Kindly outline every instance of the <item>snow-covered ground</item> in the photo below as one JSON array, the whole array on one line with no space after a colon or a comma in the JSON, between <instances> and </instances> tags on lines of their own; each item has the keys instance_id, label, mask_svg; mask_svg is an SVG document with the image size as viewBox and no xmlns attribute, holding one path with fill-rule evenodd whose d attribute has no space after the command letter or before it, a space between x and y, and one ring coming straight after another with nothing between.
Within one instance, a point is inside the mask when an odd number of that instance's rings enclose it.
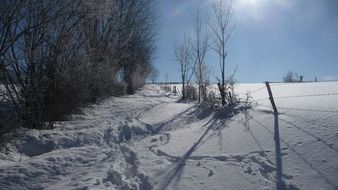
<instances>
[{"instance_id":1,"label":"snow-covered ground","mask_svg":"<svg viewBox=\"0 0 338 190\"><path fill-rule=\"evenodd\" d=\"M19 129L12 134L8 134L5 138L16 137L1 146L0 157L0 189L140 189L144 190L155 189L179 189L186 190L213 189L217 190L232 189L252 190L261 189L276 189L276 175L274 129L274 117L264 84L240 84L235 88L243 100L249 90L253 99L252 108L243 104L230 109L213 109L204 104L180 103L177 97L159 90L158 86L149 85L135 95L108 99L100 104L83 109L84 114L74 115L72 121L58 123L54 130L46 130L40 131ZM338 82L333 82L319 83L271 84L276 103L279 110L279 123L283 177L287 189L322 190L338 189ZM133 135L131 140L126 140L129 130Z\"/></svg>"}]
</instances>

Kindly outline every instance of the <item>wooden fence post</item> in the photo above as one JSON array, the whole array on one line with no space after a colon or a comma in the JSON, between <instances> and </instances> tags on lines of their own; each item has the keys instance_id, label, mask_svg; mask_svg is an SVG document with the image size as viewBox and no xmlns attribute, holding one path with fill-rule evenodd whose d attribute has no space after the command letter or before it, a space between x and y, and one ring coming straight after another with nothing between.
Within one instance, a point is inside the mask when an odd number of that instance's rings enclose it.
<instances>
[{"instance_id":1,"label":"wooden fence post","mask_svg":"<svg viewBox=\"0 0 338 190\"><path fill-rule=\"evenodd\" d=\"M274 136L275 144L276 170L276 176L277 180L276 189L279 190L283 190L285 189L285 185L282 178L283 173L282 170L282 163L280 142L279 131L278 115L278 111L276 105L274 101L273 95L271 90L269 82L265 82L268 92L270 101L274 111Z\"/></svg>"}]
</instances>

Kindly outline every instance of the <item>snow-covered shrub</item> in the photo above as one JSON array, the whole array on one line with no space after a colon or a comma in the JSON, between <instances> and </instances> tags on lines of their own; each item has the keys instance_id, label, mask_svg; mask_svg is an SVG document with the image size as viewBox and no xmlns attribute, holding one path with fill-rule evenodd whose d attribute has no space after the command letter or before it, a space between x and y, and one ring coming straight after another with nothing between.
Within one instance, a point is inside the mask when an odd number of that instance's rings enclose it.
<instances>
[{"instance_id":1,"label":"snow-covered shrub","mask_svg":"<svg viewBox=\"0 0 338 190\"><path fill-rule=\"evenodd\" d=\"M221 98L217 97L216 93L214 91L210 91L207 95L206 99L204 100L209 103L213 106L214 106L219 103L219 99Z\"/></svg>"},{"instance_id":2,"label":"snow-covered shrub","mask_svg":"<svg viewBox=\"0 0 338 190\"><path fill-rule=\"evenodd\" d=\"M227 78L225 84L224 89L225 105L231 105L231 106L235 105L238 101L238 97L234 90L235 84L236 86L236 82L234 78L235 71L231 76Z\"/></svg>"},{"instance_id":3,"label":"snow-covered shrub","mask_svg":"<svg viewBox=\"0 0 338 190\"><path fill-rule=\"evenodd\" d=\"M191 100L197 100L198 98L198 91L196 87L192 85L187 85L185 89L186 90L185 95L186 93L186 99Z\"/></svg>"},{"instance_id":4,"label":"snow-covered shrub","mask_svg":"<svg viewBox=\"0 0 338 190\"><path fill-rule=\"evenodd\" d=\"M13 0L0 3L0 17L9 19L0 19L0 28L4 29L0 37L5 42L0 44L0 81L6 86L6 90L19 118L23 122L25 127L41 129L57 120L63 119L67 115L82 106L92 102L96 102L110 95L120 95L126 92L131 93L142 86L149 73L155 41L154 20L153 1L141 0L101 2L89 0L84 3L78 0L71 1L67 0L57 0L43 1L35 0L29 1ZM116 72L122 70L122 83L117 82ZM129 10L120 10L115 7L125 7Z\"/></svg>"}]
</instances>

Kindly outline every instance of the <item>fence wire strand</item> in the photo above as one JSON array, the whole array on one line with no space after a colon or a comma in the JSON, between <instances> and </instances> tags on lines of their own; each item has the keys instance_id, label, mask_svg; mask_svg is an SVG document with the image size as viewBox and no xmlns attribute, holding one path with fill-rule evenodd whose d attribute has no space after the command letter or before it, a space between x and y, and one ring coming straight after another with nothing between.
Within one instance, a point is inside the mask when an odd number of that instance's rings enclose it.
<instances>
[{"instance_id":1,"label":"fence wire strand","mask_svg":"<svg viewBox=\"0 0 338 190\"><path fill-rule=\"evenodd\" d=\"M252 94L260 91L266 88L266 86L262 86L264 87L261 87L250 92Z\"/></svg>"},{"instance_id":2,"label":"fence wire strand","mask_svg":"<svg viewBox=\"0 0 338 190\"><path fill-rule=\"evenodd\" d=\"M338 93L328 93L324 94L314 94L300 95L288 96L274 97L274 99L283 99L296 98L309 97L313 97L328 96L337 96L338 94Z\"/></svg>"},{"instance_id":3,"label":"fence wire strand","mask_svg":"<svg viewBox=\"0 0 338 190\"><path fill-rule=\"evenodd\" d=\"M327 113L331 113L338 114L338 110L326 110L314 109L310 109L296 108L280 107L278 107L278 109L287 110L303 111L310 112L318 112Z\"/></svg>"},{"instance_id":4,"label":"fence wire strand","mask_svg":"<svg viewBox=\"0 0 338 190\"><path fill-rule=\"evenodd\" d=\"M338 187L337 185L336 185L324 174L316 167L313 166L313 163L309 162L303 155L296 150L294 146L290 145L291 144L282 138L280 138L281 142L283 143L290 149L305 163L312 169L318 173L320 177L322 177L326 182L332 186L337 189ZM252 116L251 118L254 122L258 124L258 126L262 127L266 130L273 135L274 135L274 132L266 126L254 118Z\"/></svg>"},{"instance_id":5,"label":"fence wire strand","mask_svg":"<svg viewBox=\"0 0 338 190\"><path fill-rule=\"evenodd\" d=\"M338 187L335 183L330 180L330 178L323 173L316 166L315 168L311 162L310 162L292 146L286 141L282 138L278 138L286 145L295 153L305 162L307 164L322 177L325 181L331 185L336 189L338 188ZM333 147L328 142L312 133L294 124L290 121L280 118L279 119L292 127L296 128L304 133L311 136L317 141L319 141L326 145L329 148L337 153L338 153L338 150ZM271 97L273 102L273 99L289 99L296 98L317 97L321 97L334 96L338 95L337 91L336 93L315 94L297 95L289 96ZM281 110L293 110L297 111L314 112L327 113L338 114L338 110L327 110L315 109L293 108L276 106ZM274 134L274 132L266 126L257 120L252 117L250 118L257 123L259 127L260 126L264 128L269 132L274 135L276 134L276 130ZM254 100L258 106L260 105L264 107L266 106L258 103L260 101L266 101L270 99L266 97L267 98L255 99ZM277 84L273 85L270 86L280 86L289 85L287 84Z\"/></svg>"}]
</instances>

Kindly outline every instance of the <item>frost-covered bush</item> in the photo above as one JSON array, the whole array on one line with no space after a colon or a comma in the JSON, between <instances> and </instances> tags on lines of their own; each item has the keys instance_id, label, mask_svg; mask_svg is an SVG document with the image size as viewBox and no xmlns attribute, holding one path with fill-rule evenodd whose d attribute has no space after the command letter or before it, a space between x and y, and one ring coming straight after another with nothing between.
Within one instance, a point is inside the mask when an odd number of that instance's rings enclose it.
<instances>
[{"instance_id":1,"label":"frost-covered bush","mask_svg":"<svg viewBox=\"0 0 338 190\"><path fill-rule=\"evenodd\" d=\"M210 91L207 95L206 99L204 100L209 103L213 106L219 103L221 101L219 101L220 99L214 91Z\"/></svg>"},{"instance_id":2,"label":"frost-covered bush","mask_svg":"<svg viewBox=\"0 0 338 190\"><path fill-rule=\"evenodd\" d=\"M192 85L187 85L185 89L186 90L185 95L186 93L186 99L191 100L197 100L198 98L198 91L196 87Z\"/></svg>"},{"instance_id":3,"label":"frost-covered bush","mask_svg":"<svg viewBox=\"0 0 338 190\"><path fill-rule=\"evenodd\" d=\"M143 86L149 73L155 41L153 1L143 0L117 1L110 1L104 0L100 1L90 0L84 2L80 0L50 0L46 1L34 0L30 1L15 0L0 2L0 17L5 19L0 19L0 28L3 29L0 38L4 40L0 45L0 82L4 85L9 98L25 127L41 129L57 120L63 119L67 115L82 106L92 102L96 102L108 96L128 93L132 94L137 89ZM122 71L122 82L117 82L117 71Z\"/></svg>"}]
</instances>

